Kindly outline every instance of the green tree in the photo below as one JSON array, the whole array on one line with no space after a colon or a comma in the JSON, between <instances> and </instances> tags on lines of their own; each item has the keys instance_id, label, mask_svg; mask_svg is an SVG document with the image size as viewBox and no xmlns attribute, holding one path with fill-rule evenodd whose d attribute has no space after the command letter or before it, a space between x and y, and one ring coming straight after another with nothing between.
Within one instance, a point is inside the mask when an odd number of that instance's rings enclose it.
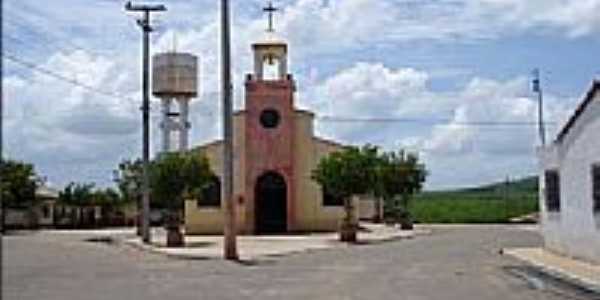
<instances>
[{"instance_id":1,"label":"green tree","mask_svg":"<svg viewBox=\"0 0 600 300\"><path fill-rule=\"evenodd\" d=\"M4 228L4 223L6 211L7 208L28 209L31 214L30 217L35 218L34 212L33 208L37 205L37 201L35 194L38 182L33 165L18 161L8 160L0 161L0 171L2 175L0 183L0 190L2 193L2 202L1 204L2 212L1 216L2 220L2 231Z\"/></svg>"},{"instance_id":2,"label":"green tree","mask_svg":"<svg viewBox=\"0 0 600 300\"><path fill-rule=\"evenodd\" d=\"M116 216L128 203L126 198L121 196L115 189L111 188L107 188L103 189L99 189L93 192L93 203L101 208L102 216L102 223L106 225L111 225L112 221Z\"/></svg>"},{"instance_id":3,"label":"green tree","mask_svg":"<svg viewBox=\"0 0 600 300\"><path fill-rule=\"evenodd\" d=\"M180 229L181 217L180 217L185 199L195 198L199 196L201 191L206 185L210 184L210 178L215 175L211 171L207 157L196 154L167 153L161 155L157 160L152 163L150 170L150 181L152 188L152 193L155 200L163 204L168 210L166 225L168 233L167 240L167 245L172 247L184 245L183 236Z\"/></svg>"},{"instance_id":4,"label":"green tree","mask_svg":"<svg viewBox=\"0 0 600 300\"><path fill-rule=\"evenodd\" d=\"M376 146L367 145L361 148L355 147L348 147L341 151L335 152L321 159L312 174L312 178L326 190L334 196L344 199L344 209L345 213L340 230L340 241L351 242L356 241L358 225L353 214L352 197L369 193L373 191L377 174L376 169L379 163L379 150Z\"/></svg>"},{"instance_id":5,"label":"green tree","mask_svg":"<svg viewBox=\"0 0 600 300\"><path fill-rule=\"evenodd\" d=\"M396 152L387 152L382 155L377 171L377 175L376 194L384 199L386 215L393 218L400 223L403 229L412 229L412 217L409 210L409 203L414 194L420 192L426 179L427 173L424 165L419 162L419 158L416 154L408 153L403 150Z\"/></svg>"},{"instance_id":6,"label":"green tree","mask_svg":"<svg viewBox=\"0 0 600 300\"><path fill-rule=\"evenodd\" d=\"M137 229L136 231L138 236L142 236L141 225L140 227L141 222L142 200L143 166L143 162L140 158L135 160L125 160L120 163L117 170L114 171L115 175L115 180L118 188L125 202L129 204L135 203L136 211L136 219ZM155 203L151 203L151 208L153 205Z\"/></svg>"},{"instance_id":7,"label":"green tree","mask_svg":"<svg viewBox=\"0 0 600 300\"><path fill-rule=\"evenodd\" d=\"M123 198L124 202L130 203L137 202L141 194L143 169L143 165L142 160L139 159L135 160L125 160L120 163L117 170L115 170L115 180L117 184L118 189Z\"/></svg>"},{"instance_id":8,"label":"green tree","mask_svg":"<svg viewBox=\"0 0 600 300\"><path fill-rule=\"evenodd\" d=\"M91 205L94 205L95 196L93 191L95 185L90 183L78 183L70 182L63 190L59 192L59 203L71 208L71 214L70 218L72 227L79 227L83 225L82 209Z\"/></svg>"}]
</instances>

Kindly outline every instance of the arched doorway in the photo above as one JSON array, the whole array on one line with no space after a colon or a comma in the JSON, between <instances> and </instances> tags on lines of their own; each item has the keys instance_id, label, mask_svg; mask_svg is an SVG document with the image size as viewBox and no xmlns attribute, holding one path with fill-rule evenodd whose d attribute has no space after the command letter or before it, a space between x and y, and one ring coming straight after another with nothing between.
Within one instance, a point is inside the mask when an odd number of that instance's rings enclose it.
<instances>
[{"instance_id":1,"label":"arched doorway","mask_svg":"<svg viewBox=\"0 0 600 300\"><path fill-rule=\"evenodd\" d=\"M281 175L275 172L268 172L257 179L255 190L255 230L257 234L282 233L287 231L287 188L285 180Z\"/></svg>"}]
</instances>

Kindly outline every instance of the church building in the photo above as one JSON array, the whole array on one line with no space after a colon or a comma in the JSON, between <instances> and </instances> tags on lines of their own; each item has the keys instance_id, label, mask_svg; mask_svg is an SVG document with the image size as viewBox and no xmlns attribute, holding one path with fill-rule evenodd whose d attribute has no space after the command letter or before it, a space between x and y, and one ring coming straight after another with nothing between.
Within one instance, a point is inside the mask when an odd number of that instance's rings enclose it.
<instances>
[{"instance_id":1,"label":"church building","mask_svg":"<svg viewBox=\"0 0 600 300\"><path fill-rule=\"evenodd\" d=\"M325 193L311 177L311 173L316 167L320 159L335 151L342 150L344 145L314 136L314 114L308 111L296 109L295 104L296 83L293 76L288 73L288 45L282 41L271 38L251 45L254 56L254 73L247 75L245 85L245 109L234 114L234 195L236 206L238 232L242 234L255 234L316 231L336 231L344 213L342 199L336 199ZM214 184L204 192L200 199L185 202L185 224L186 234L222 234L224 223L224 202L220 194L220 178L214 178ZM222 176L223 154L223 140L218 140L211 143L199 146L194 150L208 157L212 169L218 176ZM355 202L361 215L372 214L373 201L364 200Z\"/></svg>"}]
</instances>

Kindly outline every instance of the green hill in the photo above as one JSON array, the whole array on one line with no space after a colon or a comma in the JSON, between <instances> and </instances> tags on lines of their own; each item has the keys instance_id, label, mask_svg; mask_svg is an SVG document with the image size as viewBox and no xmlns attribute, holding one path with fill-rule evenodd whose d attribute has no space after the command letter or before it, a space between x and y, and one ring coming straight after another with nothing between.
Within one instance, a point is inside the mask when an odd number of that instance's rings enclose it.
<instances>
[{"instance_id":1,"label":"green hill","mask_svg":"<svg viewBox=\"0 0 600 300\"><path fill-rule=\"evenodd\" d=\"M424 223L508 223L510 219L538 211L538 178L534 176L508 182L502 182L470 188L444 191L428 191L415 196L411 204L411 211L416 221Z\"/></svg>"},{"instance_id":2,"label":"green hill","mask_svg":"<svg viewBox=\"0 0 600 300\"><path fill-rule=\"evenodd\" d=\"M463 193L478 192L501 192L508 188L509 190L519 192L531 192L536 193L538 189L538 176L530 176L515 181L501 182L485 185L478 187L455 190L453 192Z\"/></svg>"}]
</instances>

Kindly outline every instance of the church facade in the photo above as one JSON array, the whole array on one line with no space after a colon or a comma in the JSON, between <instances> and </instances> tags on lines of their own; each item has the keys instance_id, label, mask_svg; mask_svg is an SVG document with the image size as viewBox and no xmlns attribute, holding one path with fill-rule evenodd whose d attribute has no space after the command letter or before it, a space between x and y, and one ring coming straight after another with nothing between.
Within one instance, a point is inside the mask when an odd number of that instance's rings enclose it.
<instances>
[{"instance_id":1,"label":"church facade","mask_svg":"<svg viewBox=\"0 0 600 300\"><path fill-rule=\"evenodd\" d=\"M251 45L254 55L254 73L247 75L245 86L245 109L234 113L234 192L237 227L240 234L255 234L316 231L336 231L343 214L343 201L327 195L316 182L311 179L311 173L322 157L345 148L341 144L314 136L314 113L294 108L296 86L293 76L288 73L287 60L288 48L286 43L272 40ZM200 199L185 202L185 234L222 234L224 224L224 203L220 195L220 178L214 178L214 184L203 193ZM198 147L194 150L207 157L217 177L222 177L223 153L223 142L219 140ZM354 201L363 216L373 214L373 200ZM276 74L265 74L268 67L273 68Z\"/></svg>"}]
</instances>

